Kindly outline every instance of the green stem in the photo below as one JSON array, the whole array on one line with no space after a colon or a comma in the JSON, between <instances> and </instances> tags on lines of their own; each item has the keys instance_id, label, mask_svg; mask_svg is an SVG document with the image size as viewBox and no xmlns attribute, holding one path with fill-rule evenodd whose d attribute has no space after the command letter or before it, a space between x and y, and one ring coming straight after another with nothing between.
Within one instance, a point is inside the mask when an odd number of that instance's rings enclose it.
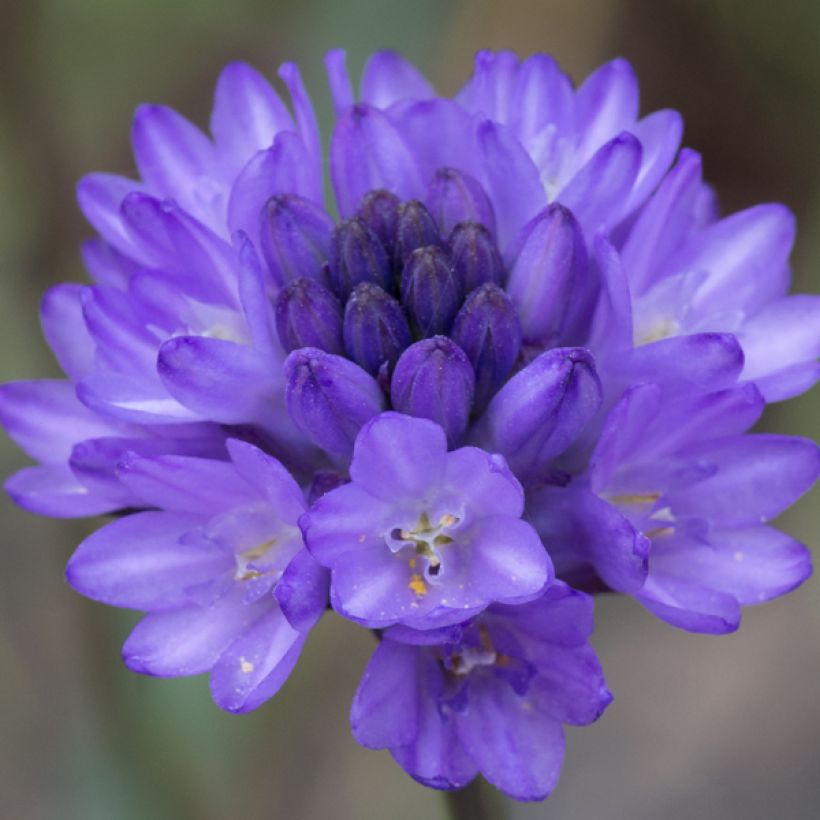
<instances>
[{"instance_id":1,"label":"green stem","mask_svg":"<svg viewBox=\"0 0 820 820\"><path fill-rule=\"evenodd\" d=\"M506 816L504 800L501 795L478 778L459 791L444 792L450 820L504 820Z\"/></svg>"}]
</instances>

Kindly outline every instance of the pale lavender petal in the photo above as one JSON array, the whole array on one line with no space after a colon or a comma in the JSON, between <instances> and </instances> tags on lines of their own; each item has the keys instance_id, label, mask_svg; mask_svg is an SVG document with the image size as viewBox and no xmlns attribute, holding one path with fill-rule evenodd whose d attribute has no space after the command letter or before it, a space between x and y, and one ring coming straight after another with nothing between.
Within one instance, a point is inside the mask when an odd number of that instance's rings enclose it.
<instances>
[{"instance_id":1,"label":"pale lavender petal","mask_svg":"<svg viewBox=\"0 0 820 820\"><path fill-rule=\"evenodd\" d=\"M400 99L427 99L435 96L435 90L416 67L396 52L388 50L380 50L371 55L364 67L360 87L360 96L362 101L375 107L384 109Z\"/></svg>"}]
</instances>

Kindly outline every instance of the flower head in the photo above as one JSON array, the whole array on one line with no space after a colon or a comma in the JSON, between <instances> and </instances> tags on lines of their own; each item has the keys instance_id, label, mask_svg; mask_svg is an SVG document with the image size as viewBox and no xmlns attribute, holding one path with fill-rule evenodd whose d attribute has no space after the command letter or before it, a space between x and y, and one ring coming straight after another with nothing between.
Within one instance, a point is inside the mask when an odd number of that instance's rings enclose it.
<instances>
[{"instance_id":1,"label":"flower head","mask_svg":"<svg viewBox=\"0 0 820 820\"><path fill-rule=\"evenodd\" d=\"M290 105L251 67L230 64L218 80L209 136L167 107L142 106L134 119L133 140L139 180L93 173L78 186L79 205L99 235L83 248L92 285L57 285L42 301L43 330L68 379L0 387L0 422L37 463L5 485L16 502L39 514L66 516L123 513L82 544L68 566L70 583L89 597L149 613L125 644L125 661L136 670L164 676L210 672L214 698L229 711L252 709L276 691L291 670L307 633L328 606L352 622L377 630L380 642L353 704L354 734L364 745L388 749L418 781L455 789L480 773L520 800L542 798L553 788L563 753L562 723L591 723L610 699L589 646L591 599L565 584L632 595L663 621L694 632L726 632L738 627L741 607L786 593L811 572L806 550L768 523L808 489L820 473L818 449L808 440L749 433L766 403L798 395L820 378L820 297L787 294L794 221L786 207L768 204L721 218L695 152L680 148L681 117L665 109L640 118L637 81L623 59L605 64L576 88L550 57L480 52L471 78L453 99L440 97L417 69L391 51L371 56L356 94L339 50L326 57L336 119L326 163L312 106L294 65L280 69ZM336 208L324 198L326 164Z\"/></svg>"}]
</instances>

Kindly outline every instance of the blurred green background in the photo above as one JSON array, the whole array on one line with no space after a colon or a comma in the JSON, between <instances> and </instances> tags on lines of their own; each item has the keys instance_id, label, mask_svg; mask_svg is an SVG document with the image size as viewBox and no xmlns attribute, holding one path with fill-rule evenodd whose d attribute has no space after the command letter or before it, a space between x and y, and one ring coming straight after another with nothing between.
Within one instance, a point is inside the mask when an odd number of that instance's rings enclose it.
<instances>
[{"instance_id":1,"label":"blurred green background","mask_svg":"<svg viewBox=\"0 0 820 820\"><path fill-rule=\"evenodd\" d=\"M705 153L706 169L727 211L769 200L786 201L798 214L800 230L794 261L797 289L816 292L820 278L820 4L815 0L716 0L665 2L654 0L385 0L381 2L314 0L0 0L0 381L58 374L38 331L37 302L45 285L83 278L77 245L89 232L72 200L75 179L91 170L131 171L128 133L132 109L143 100L169 103L205 125L218 69L229 59L245 58L271 76L283 59L298 60L328 122L321 56L332 45L346 46L355 71L373 48L391 45L419 63L443 92L452 93L470 72L472 53L482 46L551 51L578 80L610 56L623 55L633 62L641 79L644 111L667 105L682 110L687 124L685 142ZM17 820L198 820L293 818L356 820L444 817L441 797L411 782L388 756L357 748L347 726L348 705L373 643L369 635L331 616L319 625L295 674L275 700L248 717L223 715L210 701L205 679L162 681L131 675L119 662L119 647L135 617L81 599L64 584L61 570L73 547L94 524L43 520L18 510L3 496L0 560L0 816ZM607 598L598 603L596 640L616 701L597 725L569 733L569 750L558 791L546 804L512 808L514 818L669 820L696 818L815 818L820 804L820 602L815 580L787 598L747 612L741 633L717 639L674 632L625 599ZM816 436L820 392L770 410L766 429ZM818 544L817 491L783 517L782 526L809 544ZM0 443L3 476L24 465L25 459L4 437Z\"/></svg>"}]
</instances>

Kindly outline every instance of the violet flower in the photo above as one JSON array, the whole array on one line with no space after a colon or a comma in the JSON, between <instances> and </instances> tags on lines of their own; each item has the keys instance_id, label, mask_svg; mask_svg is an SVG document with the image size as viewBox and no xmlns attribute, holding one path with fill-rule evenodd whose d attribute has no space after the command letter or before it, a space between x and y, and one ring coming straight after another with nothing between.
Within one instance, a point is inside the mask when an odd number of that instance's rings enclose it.
<instances>
[{"instance_id":1,"label":"violet flower","mask_svg":"<svg viewBox=\"0 0 820 820\"><path fill-rule=\"evenodd\" d=\"M820 297L788 294L793 218L781 205L764 205L721 218L695 152L680 148L682 118L667 109L640 118L637 81L623 59L605 64L576 88L550 57L480 52L469 81L453 99L441 98L417 69L390 51L372 55L355 93L341 52L333 51L326 62L336 117L326 163L313 109L294 65L281 67L290 105L253 68L228 65L217 85L209 136L167 107L142 106L132 130L139 180L94 173L79 183L79 205L99 235L84 246L92 285L58 285L43 299L42 329L68 379L7 384L0 388L0 422L37 463L9 479L6 490L23 508L51 516L123 515L83 543L68 567L69 580L89 597L149 612L125 645L125 662L138 671L165 676L210 671L214 698L229 711L254 708L283 684L311 627L327 605L357 625L379 630L380 642L353 706L354 734L366 746L389 748L411 776L438 788L459 788L478 772L517 799L541 799L553 788L563 755L562 723L591 723L610 699L589 647L591 599L565 585L629 594L671 625L700 633L735 630L743 607L786 593L810 575L807 551L768 523L811 487L820 470L817 446L803 439L749 433L765 403L798 395L820 379ZM339 219L324 198L326 165Z\"/></svg>"}]
</instances>

